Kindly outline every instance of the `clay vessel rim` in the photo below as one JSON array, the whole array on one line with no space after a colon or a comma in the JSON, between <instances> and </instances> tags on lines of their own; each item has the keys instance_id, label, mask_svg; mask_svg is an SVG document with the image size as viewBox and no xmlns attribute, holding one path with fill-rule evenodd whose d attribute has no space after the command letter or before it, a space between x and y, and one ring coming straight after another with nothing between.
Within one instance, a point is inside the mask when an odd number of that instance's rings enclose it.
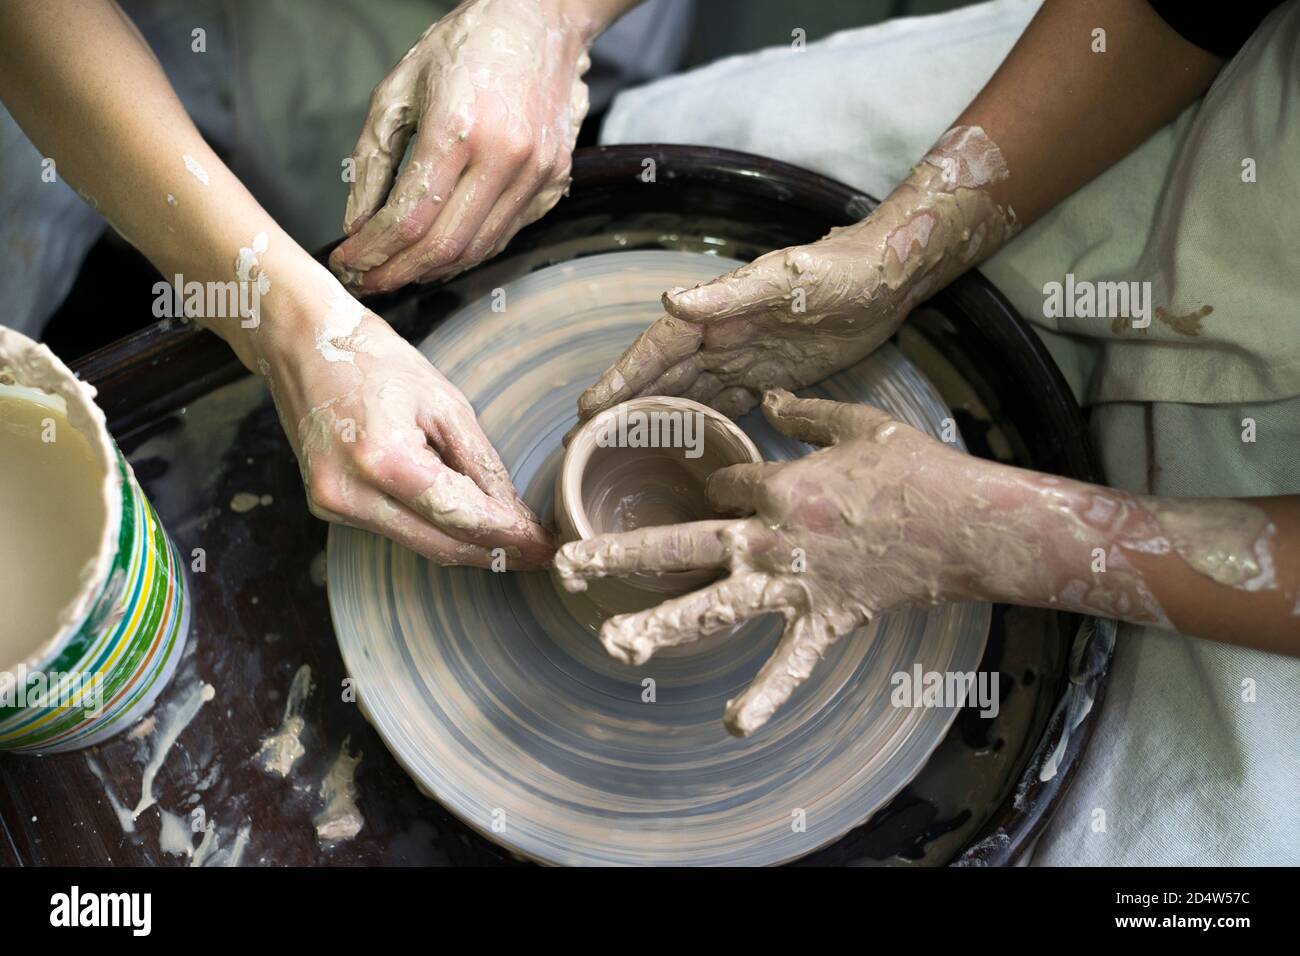
<instances>
[{"instance_id":1,"label":"clay vessel rim","mask_svg":"<svg viewBox=\"0 0 1300 956\"><path fill-rule=\"evenodd\" d=\"M618 415L620 410L635 411L668 410L701 412L707 427L722 430L745 451L751 464L763 462L761 454L749 436L732 420L716 410L696 401L674 396L638 396L627 400L592 417L574 434L562 463L559 481L561 501L580 540L588 540L596 536L583 503L582 482L587 465L596 447L594 435L601 424Z\"/></svg>"}]
</instances>

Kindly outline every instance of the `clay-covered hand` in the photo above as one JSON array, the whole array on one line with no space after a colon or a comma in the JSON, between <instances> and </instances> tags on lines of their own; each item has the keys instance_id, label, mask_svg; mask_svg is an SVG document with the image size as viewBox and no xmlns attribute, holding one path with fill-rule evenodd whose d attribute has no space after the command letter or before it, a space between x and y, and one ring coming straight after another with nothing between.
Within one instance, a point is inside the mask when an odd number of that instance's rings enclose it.
<instances>
[{"instance_id":1,"label":"clay-covered hand","mask_svg":"<svg viewBox=\"0 0 1300 956\"><path fill-rule=\"evenodd\" d=\"M994 601L1063 610L1192 632L1285 653L1296 654L1294 609L1300 588L1300 562L1272 544L1300 528L1296 499L1171 499L1139 495L970 457L870 407L794 397L778 390L766 395L763 411L775 427L791 437L831 446L792 462L734 465L711 475L706 490L716 510L753 513L752 517L640 529L566 544L555 557L555 569L568 590L581 590L589 578L640 572L725 568L730 575L714 585L638 614L614 616L602 627L601 640L610 653L629 663L643 663L660 648L688 642L765 613L782 614L787 624L779 647L744 693L726 706L725 723L734 734L746 735L762 725L810 673L833 640L892 608L964 600ZM1239 639L1243 618L1258 622L1250 640Z\"/></svg>"},{"instance_id":2,"label":"clay-covered hand","mask_svg":"<svg viewBox=\"0 0 1300 956\"><path fill-rule=\"evenodd\" d=\"M882 204L861 222L835 230L815 243L774 251L696 288L671 290L662 297L665 312L579 400L580 421L629 398L644 394L680 396L705 403L735 418L754 406L766 388L802 388L859 361L891 336L914 307L1000 245L1014 230L1014 217L989 197L986 187L1006 176L1000 154L980 129L957 128L949 132Z\"/></svg>"},{"instance_id":3,"label":"clay-covered hand","mask_svg":"<svg viewBox=\"0 0 1300 956\"><path fill-rule=\"evenodd\" d=\"M329 257L332 270L358 293L387 291L413 281L423 282L448 277L496 254L520 228L547 213L568 187L572 148L589 102L581 77L589 65L590 25L573 22L558 4L533 0L468 0L430 27L373 92L369 113L353 155L355 177L347 202L344 230L348 237ZM411 155L399 176L398 167L413 136Z\"/></svg>"},{"instance_id":4,"label":"clay-covered hand","mask_svg":"<svg viewBox=\"0 0 1300 956\"><path fill-rule=\"evenodd\" d=\"M981 478L988 464L940 443L872 407L798 398L782 390L767 393L762 410L774 426L790 437L830 446L791 462L734 465L715 472L706 484L710 502L721 512L751 513L752 517L640 529L566 544L555 557L555 568L567 590L585 590L586 579L634 572L726 568L729 576L706 588L639 613L614 616L602 626L601 640L608 652L627 663L642 664L659 649L685 643L765 613L781 614L787 623L779 646L746 691L727 704L724 720L731 733L745 736L764 724L810 674L830 643L891 608L973 597L971 569L953 558L952 536L962 534L961 501L989 493Z\"/></svg>"},{"instance_id":5,"label":"clay-covered hand","mask_svg":"<svg viewBox=\"0 0 1300 956\"><path fill-rule=\"evenodd\" d=\"M480 427L469 401L426 358L335 284L326 322L316 334L316 340L276 361L257 360L257 368L268 381L282 423L299 460L311 510L317 517L379 533L441 564L530 569L546 565L553 552L550 536L516 493L504 465Z\"/></svg>"}]
</instances>

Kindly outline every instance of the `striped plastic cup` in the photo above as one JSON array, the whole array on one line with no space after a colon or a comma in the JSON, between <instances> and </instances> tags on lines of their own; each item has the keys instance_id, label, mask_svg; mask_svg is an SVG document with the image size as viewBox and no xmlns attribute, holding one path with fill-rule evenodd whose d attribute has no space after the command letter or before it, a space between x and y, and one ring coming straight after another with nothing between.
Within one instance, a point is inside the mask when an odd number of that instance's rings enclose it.
<instances>
[{"instance_id":1,"label":"striped plastic cup","mask_svg":"<svg viewBox=\"0 0 1300 956\"><path fill-rule=\"evenodd\" d=\"M188 630L190 607L183 562L106 428L104 416L93 401L94 393L45 347L0 326L0 512L9 526L0 542L0 606L12 609L0 622L0 750L35 753L57 752L92 745L132 725L149 709L178 666Z\"/></svg>"}]
</instances>

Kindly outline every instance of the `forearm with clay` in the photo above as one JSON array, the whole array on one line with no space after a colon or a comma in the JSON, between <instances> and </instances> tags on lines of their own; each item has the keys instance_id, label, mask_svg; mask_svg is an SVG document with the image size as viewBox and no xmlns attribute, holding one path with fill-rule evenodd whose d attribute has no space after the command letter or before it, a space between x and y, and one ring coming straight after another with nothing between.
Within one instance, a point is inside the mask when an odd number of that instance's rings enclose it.
<instances>
[{"instance_id":1,"label":"forearm with clay","mask_svg":"<svg viewBox=\"0 0 1300 956\"><path fill-rule=\"evenodd\" d=\"M802 388L860 360L893 335L910 310L997 249L1017 231L1015 212L992 198L991 187L1007 178L1008 170L998 146L976 125L951 128L891 194L863 221L833 231L814 244L774 251L720 278L688 290L671 290L662 298L667 315L655 322L578 400L581 421L630 397L643 394L676 395L703 402L735 418L757 404L766 388Z\"/></svg>"},{"instance_id":2,"label":"forearm with clay","mask_svg":"<svg viewBox=\"0 0 1300 956\"><path fill-rule=\"evenodd\" d=\"M1252 502L1156 500L1012 469L957 454L870 409L830 408L773 391L763 408L778 429L835 446L800 461L725 469L708 486L717 506L756 513L755 519L646 530L565 545L555 563L567 587L581 588L584 577L695 566L731 569L724 583L635 616L613 618L601 633L607 649L629 661L643 660L657 649L771 610L786 616L786 633L776 654L745 693L727 706L727 726L743 734L762 724L808 674L829 642L887 607L945 600L995 600L1097 613L1296 654L1297 499ZM711 282L663 296L666 311L578 401L581 420L640 393L685 395L736 416L750 408L766 388L806 386L857 361L892 335L911 308L996 249L1017 231L1111 165L1193 102L1211 83L1222 62L1184 40L1144 3L1127 0L1047 0L992 79L913 171L866 219L807 246L775 251ZM1085 40L1099 27L1107 33L1109 53L1100 57ZM792 548L808 555L807 574L790 571Z\"/></svg>"},{"instance_id":3,"label":"forearm with clay","mask_svg":"<svg viewBox=\"0 0 1300 956\"><path fill-rule=\"evenodd\" d=\"M297 454L313 511L324 518L374 530L440 562L491 565L499 547L514 567L535 567L551 554L550 538L515 494L508 475L463 396L414 349L347 293L334 277L274 222L210 148L193 125L147 45L121 10L108 0L47 0L0 5L0 96L37 147L55 159L59 173L170 281L241 286L239 315L193 315L228 342L246 366L267 379L288 437Z\"/></svg>"},{"instance_id":4,"label":"forearm with clay","mask_svg":"<svg viewBox=\"0 0 1300 956\"><path fill-rule=\"evenodd\" d=\"M665 312L578 401L581 421L636 394L670 394L696 399L735 417L754 406L766 388L801 388L857 362L891 336L915 305L994 252L1018 231L1125 155L1204 93L1223 62L1180 37L1146 3L1129 0L1047 0L985 88L898 187L862 222L834 231L816 243L775 251L699 287L665 293ZM1096 27L1107 31L1109 53L1094 54L1087 39Z\"/></svg>"},{"instance_id":5,"label":"forearm with clay","mask_svg":"<svg viewBox=\"0 0 1300 956\"><path fill-rule=\"evenodd\" d=\"M582 591L591 577L715 567L728 575L714 585L643 612L612 617L602 627L601 640L612 656L640 665L662 648L687 642L765 613L782 615L786 634L749 688L727 706L725 721L734 734L748 734L763 724L811 672L832 642L890 609L954 601L985 600L1076 611L1162 627L1274 651L1300 655L1300 498L1255 501L1162 499L1135 495L1002 465L961 453L869 407L806 399L775 390L766 395L763 411L776 428L793 438L830 446L799 460L727 467L713 474L706 489L714 508L754 516L648 528L565 544L555 559L556 572L567 590Z\"/></svg>"},{"instance_id":6,"label":"forearm with clay","mask_svg":"<svg viewBox=\"0 0 1300 956\"><path fill-rule=\"evenodd\" d=\"M935 489L952 536L944 550L949 565L971 569L971 578L952 592L984 600L1077 611L1282 653L1300 654L1300 624L1296 601L1300 591L1300 498L1244 499L1184 499L1139 495L967 457L964 470L953 463L936 474L963 483L960 491Z\"/></svg>"}]
</instances>

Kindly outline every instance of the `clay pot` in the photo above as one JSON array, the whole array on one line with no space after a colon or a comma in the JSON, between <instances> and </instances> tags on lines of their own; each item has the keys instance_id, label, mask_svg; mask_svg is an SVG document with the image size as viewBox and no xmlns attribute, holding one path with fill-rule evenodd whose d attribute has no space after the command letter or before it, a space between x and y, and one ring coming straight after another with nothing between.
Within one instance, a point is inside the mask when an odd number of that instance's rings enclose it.
<instances>
[{"instance_id":1,"label":"clay pot","mask_svg":"<svg viewBox=\"0 0 1300 956\"><path fill-rule=\"evenodd\" d=\"M705 482L713 471L734 464L763 460L752 440L726 416L697 402L673 397L648 396L629 400L590 419L570 438L555 487L555 514L562 543L654 525L664 525L727 517L711 508L705 493ZM589 581L587 596L606 614L643 610L668 598L698 589L719 576L718 569L638 574Z\"/></svg>"}]
</instances>

